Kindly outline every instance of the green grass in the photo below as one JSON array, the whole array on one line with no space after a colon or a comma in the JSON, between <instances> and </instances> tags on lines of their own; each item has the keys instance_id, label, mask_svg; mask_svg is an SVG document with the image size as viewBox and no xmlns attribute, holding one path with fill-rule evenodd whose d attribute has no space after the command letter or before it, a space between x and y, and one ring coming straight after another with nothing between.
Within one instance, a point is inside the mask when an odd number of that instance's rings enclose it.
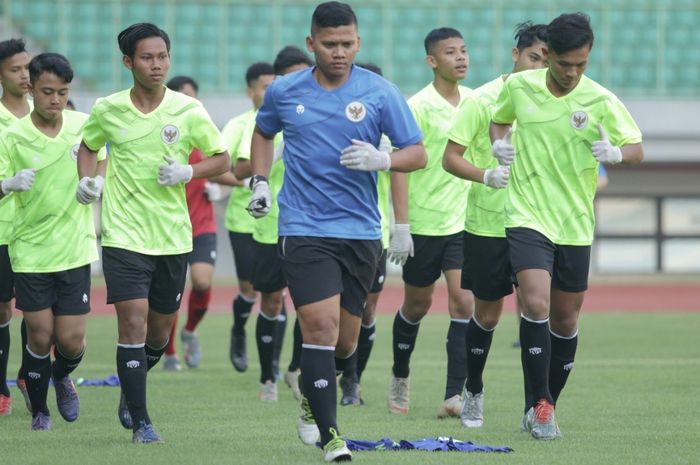
<instances>
[{"instance_id":1,"label":"green grass","mask_svg":"<svg viewBox=\"0 0 700 465\"><path fill-rule=\"evenodd\" d=\"M486 393L485 425L480 431L462 429L458 420L439 421L434 417L444 391L446 315L428 316L423 322L413 359L411 411L406 417L387 414L385 400L390 368L390 316L380 316L375 349L362 382L367 407L338 407L341 433L355 439L416 439L428 436L449 436L488 445L508 445L516 451L510 454L480 453L356 452L355 462L370 464L503 464L512 465L697 464L700 459L700 343L700 314L587 314L582 317L579 353L570 381L559 402L558 418L564 437L553 442L538 442L518 432L522 409L522 384L518 350L509 347L516 334L514 316L506 315L496 335L485 375ZM53 389L48 396L55 426L49 433L29 433L30 417L14 387L14 414L0 420L0 456L3 464L227 464L295 464L322 463L321 451L301 445L294 428L297 408L287 387L280 382L280 401L276 405L262 404L256 399L259 373L253 339L248 340L252 366L246 374L235 373L227 359L230 316L209 315L200 326L204 355L201 369L167 374L158 365L149 376L149 407L152 418L166 445L135 446L130 443L130 432L122 429L116 418L118 388L80 387L81 417L73 425L63 421L56 410ZM74 375L93 379L115 373L115 320L111 317L92 317L89 322L87 357ZM13 342L9 373L16 373L19 350L18 337ZM18 335L18 318L13 320L12 336ZM253 319L248 324L249 335L253 330ZM291 355L286 348L283 362Z\"/></svg>"}]
</instances>

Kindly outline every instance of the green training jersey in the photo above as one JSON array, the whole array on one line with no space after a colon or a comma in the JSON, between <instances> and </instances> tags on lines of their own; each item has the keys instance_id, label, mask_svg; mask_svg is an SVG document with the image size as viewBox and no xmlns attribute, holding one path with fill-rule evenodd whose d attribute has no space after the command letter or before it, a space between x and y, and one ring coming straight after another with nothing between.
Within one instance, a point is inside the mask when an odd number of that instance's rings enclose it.
<instances>
[{"instance_id":1,"label":"green training jersey","mask_svg":"<svg viewBox=\"0 0 700 465\"><path fill-rule=\"evenodd\" d=\"M12 176L24 169L36 169L34 184L28 191L15 193L15 209L14 222L9 247L9 253L13 271L21 273L48 273L73 269L96 261L98 256L92 206L80 204L76 199L76 191L78 183L77 153L87 115L69 110L63 112L63 124L56 138L49 137L36 128L29 115L17 121L0 135L0 179ZM105 159L105 150L99 150L98 159Z\"/></svg>"},{"instance_id":2,"label":"green training jersey","mask_svg":"<svg viewBox=\"0 0 700 465\"><path fill-rule=\"evenodd\" d=\"M232 188L227 205L225 217L225 227L230 231L240 233L252 234L256 220L246 212L251 196L251 192L248 186L236 186ZM234 166L239 156L239 150L244 137L244 133L250 121L255 121L256 111L252 109L230 120L225 126L222 131L222 135L232 160ZM247 136L252 137L252 132L248 133L246 131Z\"/></svg>"},{"instance_id":3,"label":"green training jersey","mask_svg":"<svg viewBox=\"0 0 700 465\"><path fill-rule=\"evenodd\" d=\"M428 161L425 168L407 174L408 190L408 211L411 234L432 236L446 236L462 231L464 226L467 198L470 182L456 177L446 172L442 167L442 159L447 140L447 133L452 119L459 109L453 106L440 95L431 83L409 99L408 103L424 136L423 142L428 156ZM470 89L460 86L460 103L470 94Z\"/></svg>"},{"instance_id":4,"label":"green training jersey","mask_svg":"<svg viewBox=\"0 0 700 465\"><path fill-rule=\"evenodd\" d=\"M382 245L383 249L388 249L390 242L390 208L391 204L390 199L391 177L390 172L384 171L377 172L378 207L380 215L382 238Z\"/></svg>"},{"instance_id":5,"label":"green training jersey","mask_svg":"<svg viewBox=\"0 0 700 465\"><path fill-rule=\"evenodd\" d=\"M102 217L102 246L121 248L148 255L169 255L186 253L192 250L192 231L185 196L185 185L161 186L157 180L159 166L165 163L164 156L171 156L178 164L187 164L192 149L197 147L206 157L226 151L221 135L200 102L183 94L166 89L161 104L150 113L144 114L135 107L130 96L131 88L97 100L83 131L84 142L92 150L110 142L109 160L103 196Z\"/></svg>"},{"instance_id":6,"label":"green training jersey","mask_svg":"<svg viewBox=\"0 0 700 465\"><path fill-rule=\"evenodd\" d=\"M448 133L448 139L465 147L464 158L477 167L483 169L489 169L497 167L498 163L492 154L489 128L496 101L504 85L503 77L499 77L472 91L472 95L463 101ZM490 237L505 237L504 217L505 189L496 189L479 182L473 182L469 190L466 213L465 230L474 235Z\"/></svg>"},{"instance_id":7,"label":"green training jersey","mask_svg":"<svg viewBox=\"0 0 700 465\"><path fill-rule=\"evenodd\" d=\"M12 229L14 214L14 205L13 196L11 193L3 197L0 201L0 245L5 245L9 244ZM19 119L0 102L0 132L7 128L16 121ZM30 110L30 113L33 108L32 101L28 101Z\"/></svg>"},{"instance_id":8,"label":"green training jersey","mask_svg":"<svg viewBox=\"0 0 700 465\"><path fill-rule=\"evenodd\" d=\"M598 124L602 124L607 132L611 143L615 146L640 143L642 138L641 132L625 107L615 95L594 81L584 76L570 93L561 97L553 97L546 84L547 69L520 72L507 80L497 102L493 119L495 123L508 124L517 121L517 136L514 140L515 158L510 171L509 185L506 191L506 227L523 227L538 231L556 244L585 246L592 244L595 224L593 204L599 166L591 151L592 142L600 139Z\"/></svg>"}]
</instances>

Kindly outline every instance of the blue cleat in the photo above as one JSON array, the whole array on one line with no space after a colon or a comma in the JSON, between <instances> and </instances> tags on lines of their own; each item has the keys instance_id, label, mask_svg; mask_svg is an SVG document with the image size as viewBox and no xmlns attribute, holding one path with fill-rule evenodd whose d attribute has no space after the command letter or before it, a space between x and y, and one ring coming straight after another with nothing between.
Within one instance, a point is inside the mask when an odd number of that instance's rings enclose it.
<instances>
[{"instance_id":1,"label":"blue cleat","mask_svg":"<svg viewBox=\"0 0 700 465\"><path fill-rule=\"evenodd\" d=\"M56 399L58 410L65 421L72 422L78 418L80 405L79 398L73 382L68 375L59 380L53 379L56 395Z\"/></svg>"},{"instance_id":2,"label":"blue cleat","mask_svg":"<svg viewBox=\"0 0 700 465\"><path fill-rule=\"evenodd\" d=\"M31 429L33 431L49 431L52 426L50 415L40 412L33 416L32 420Z\"/></svg>"},{"instance_id":3,"label":"blue cleat","mask_svg":"<svg viewBox=\"0 0 700 465\"><path fill-rule=\"evenodd\" d=\"M118 410L118 417L121 424L125 429L133 429L133 423L127 404L123 391L120 395L120 400Z\"/></svg>"},{"instance_id":4,"label":"blue cleat","mask_svg":"<svg viewBox=\"0 0 700 465\"><path fill-rule=\"evenodd\" d=\"M152 424L148 424L143 421L141 421L138 428L133 433L132 442L135 444L163 443L164 442L161 438L156 432Z\"/></svg>"}]
</instances>

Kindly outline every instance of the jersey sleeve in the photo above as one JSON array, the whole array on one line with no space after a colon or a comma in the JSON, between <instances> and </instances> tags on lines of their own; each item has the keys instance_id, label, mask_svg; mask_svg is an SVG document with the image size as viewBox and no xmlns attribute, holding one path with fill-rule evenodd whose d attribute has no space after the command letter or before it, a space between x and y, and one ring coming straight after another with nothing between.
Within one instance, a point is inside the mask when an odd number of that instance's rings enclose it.
<instances>
[{"instance_id":1,"label":"jersey sleeve","mask_svg":"<svg viewBox=\"0 0 700 465\"><path fill-rule=\"evenodd\" d=\"M11 160L10 153L4 138L0 136L0 181L10 177L14 175L13 170L11 166Z\"/></svg>"},{"instance_id":2,"label":"jersey sleeve","mask_svg":"<svg viewBox=\"0 0 700 465\"><path fill-rule=\"evenodd\" d=\"M510 93L510 85L514 80L507 80L496 101L494 113L492 119L496 124L510 124L514 122L516 118L514 105Z\"/></svg>"},{"instance_id":3,"label":"jersey sleeve","mask_svg":"<svg viewBox=\"0 0 700 465\"><path fill-rule=\"evenodd\" d=\"M230 120L222 130L222 138L231 158L233 165L237 158L237 153L241 138L242 128L241 124L236 120Z\"/></svg>"},{"instance_id":4,"label":"jersey sleeve","mask_svg":"<svg viewBox=\"0 0 700 465\"><path fill-rule=\"evenodd\" d=\"M241 137L237 152L237 159L246 160L251 160L251 143L256 123L256 119L251 119L243 128Z\"/></svg>"},{"instance_id":5,"label":"jersey sleeve","mask_svg":"<svg viewBox=\"0 0 700 465\"><path fill-rule=\"evenodd\" d=\"M226 152L226 147L220 132L211 119L210 115L206 111L203 106L199 105L191 112L189 119L189 126L192 145L200 150L206 156L210 157L216 154Z\"/></svg>"},{"instance_id":6,"label":"jersey sleeve","mask_svg":"<svg viewBox=\"0 0 700 465\"><path fill-rule=\"evenodd\" d=\"M423 135L420 130L413 112L406 101L400 94L396 86L392 85L387 87L387 93L381 111L381 132L389 137L393 146L401 149L410 145L417 144L423 139Z\"/></svg>"},{"instance_id":7,"label":"jersey sleeve","mask_svg":"<svg viewBox=\"0 0 700 465\"><path fill-rule=\"evenodd\" d=\"M101 105L99 99L93 108L83 128L83 141L88 148L93 151L97 151L107 143L107 137L100 122L99 113Z\"/></svg>"},{"instance_id":8,"label":"jersey sleeve","mask_svg":"<svg viewBox=\"0 0 700 465\"><path fill-rule=\"evenodd\" d=\"M610 107L608 113L603 120L603 125L609 137L610 142L616 146L622 146L630 144L642 143L642 134L636 123L627 109L624 105L618 98L613 96L610 102Z\"/></svg>"},{"instance_id":9,"label":"jersey sleeve","mask_svg":"<svg viewBox=\"0 0 700 465\"><path fill-rule=\"evenodd\" d=\"M255 119L255 123L264 134L271 136L281 131L282 127L281 121L276 103L276 99L278 88L274 80L265 91L263 103Z\"/></svg>"},{"instance_id":10,"label":"jersey sleeve","mask_svg":"<svg viewBox=\"0 0 700 465\"><path fill-rule=\"evenodd\" d=\"M452 121L447 134L448 139L464 147L471 147L477 135L488 129L484 127L483 107L477 98L471 97L464 101L455 117Z\"/></svg>"},{"instance_id":11,"label":"jersey sleeve","mask_svg":"<svg viewBox=\"0 0 700 465\"><path fill-rule=\"evenodd\" d=\"M97 154L97 161L102 161L106 159L107 157L107 149L106 145L99 149L99 150Z\"/></svg>"}]
</instances>

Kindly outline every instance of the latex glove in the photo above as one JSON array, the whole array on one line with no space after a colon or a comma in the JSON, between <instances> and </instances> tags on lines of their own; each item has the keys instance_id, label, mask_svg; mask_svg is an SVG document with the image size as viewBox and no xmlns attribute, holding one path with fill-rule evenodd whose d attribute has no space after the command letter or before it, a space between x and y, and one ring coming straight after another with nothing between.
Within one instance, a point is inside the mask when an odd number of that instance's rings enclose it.
<instances>
[{"instance_id":1,"label":"latex glove","mask_svg":"<svg viewBox=\"0 0 700 465\"><path fill-rule=\"evenodd\" d=\"M14 176L3 180L0 184L0 188L5 195L11 192L23 192L29 190L33 184L35 176L35 169L22 169Z\"/></svg>"},{"instance_id":2,"label":"latex glove","mask_svg":"<svg viewBox=\"0 0 700 465\"><path fill-rule=\"evenodd\" d=\"M512 127L508 131L502 139L498 139L493 142L492 149L493 156L497 159L500 165L510 165L513 161L515 154L515 149L511 142L512 134Z\"/></svg>"},{"instance_id":3,"label":"latex glove","mask_svg":"<svg viewBox=\"0 0 700 465\"><path fill-rule=\"evenodd\" d=\"M248 213L255 218L261 218L269 213L272 202L272 196L267 179L262 176L254 176L251 180L251 188L252 192L251 199L247 208Z\"/></svg>"},{"instance_id":4,"label":"latex glove","mask_svg":"<svg viewBox=\"0 0 700 465\"><path fill-rule=\"evenodd\" d=\"M164 159L168 164L159 166L158 179L158 183L162 186L172 186L184 182L189 182L193 175L193 169L191 165L187 164L182 164L176 163L174 159L168 156L164 156Z\"/></svg>"},{"instance_id":5,"label":"latex glove","mask_svg":"<svg viewBox=\"0 0 700 465\"><path fill-rule=\"evenodd\" d=\"M340 164L351 170L370 171L390 170L391 165L391 158L389 154L376 148L370 143L353 139L351 145L343 149L340 159Z\"/></svg>"},{"instance_id":6,"label":"latex glove","mask_svg":"<svg viewBox=\"0 0 700 465\"><path fill-rule=\"evenodd\" d=\"M599 133L601 140L594 141L591 146L592 153L594 157L598 162L608 164L616 164L622 162L622 154L620 148L612 145L609 140L608 136L602 124L598 124Z\"/></svg>"},{"instance_id":7,"label":"latex glove","mask_svg":"<svg viewBox=\"0 0 700 465\"><path fill-rule=\"evenodd\" d=\"M414 257L414 246L411 234L410 233L410 228L408 224L395 224L390 239L390 244L387 255L391 262L397 265L403 266L406 262L409 256Z\"/></svg>"},{"instance_id":8,"label":"latex glove","mask_svg":"<svg viewBox=\"0 0 700 465\"><path fill-rule=\"evenodd\" d=\"M488 186L497 189L501 189L507 187L509 179L509 173L510 167L508 166L500 165L493 169L487 169L484 174L483 179L483 183Z\"/></svg>"},{"instance_id":9,"label":"latex glove","mask_svg":"<svg viewBox=\"0 0 700 465\"><path fill-rule=\"evenodd\" d=\"M380 140L380 143L378 149L379 150L386 153L391 154L393 151L393 147L390 141L387 136L382 136Z\"/></svg>"},{"instance_id":10,"label":"latex glove","mask_svg":"<svg viewBox=\"0 0 700 465\"><path fill-rule=\"evenodd\" d=\"M77 201L82 204L85 205L95 202L101 195L104 184L104 178L98 174L96 177L92 178L86 176L80 179L76 194Z\"/></svg>"},{"instance_id":11,"label":"latex glove","mask_svg":"<svg viewBox=\"0 0 700 465\"><path fill-rule=\"evenodd\" d=\"M204 194L207 199L211 202L216 202L222 200L224 196L221 188L219 184L214 182L206 182L204 188Z\"/></svg>"},{"instance_id":12,"label":"latex glove","mask_svg":"<svg viewBox=\"0 0 700 465\"><path fill-rule=\"evenodd\" d=\"M284 145L284 141L281 141L278 145L274 150L273 155L273 164L283 157Z\"/></svg>"}]
</instances>

